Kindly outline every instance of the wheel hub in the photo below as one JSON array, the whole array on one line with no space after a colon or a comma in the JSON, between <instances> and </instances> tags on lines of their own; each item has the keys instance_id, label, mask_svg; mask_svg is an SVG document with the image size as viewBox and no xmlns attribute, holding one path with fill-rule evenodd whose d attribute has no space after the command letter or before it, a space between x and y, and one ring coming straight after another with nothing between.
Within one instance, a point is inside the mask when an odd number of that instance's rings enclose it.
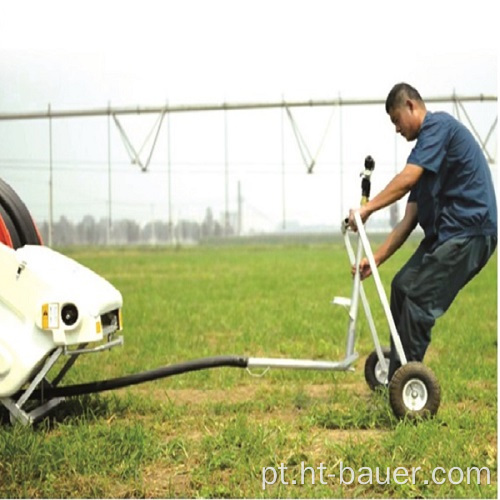
<instances>
[{"instance_id":1,"label":"wheel hub","mask_svg":"<svg viewBox=\"0 0 500 500\"><path fill-rule=\"evenodd\" d=\"M428 398L428 393L427 388L423 381L419 379L410 379L405 385L403 391L403 400L405 405L409 410L414 411L418 411L422 410L425 406L427 402Z\"/></svg>"},{"instance_id":2,"label":"wheel hub","mask_svg":"<svg viewBox=\"0 0 500 500\"><path fill-rule=\"evenodd\" d=\"M387 370L388 361L386 360L385 366L380 363L380 361L376 364L374 372L377 380L381 385L387 385L388 383L388 368Z\"/></svg>"}]
</instances>

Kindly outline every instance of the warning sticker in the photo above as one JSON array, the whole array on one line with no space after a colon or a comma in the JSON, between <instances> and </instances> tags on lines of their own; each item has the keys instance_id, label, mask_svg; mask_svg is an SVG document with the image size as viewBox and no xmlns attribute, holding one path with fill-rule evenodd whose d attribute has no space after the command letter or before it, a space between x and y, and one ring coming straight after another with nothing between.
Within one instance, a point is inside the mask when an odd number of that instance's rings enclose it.
<instances>
[{"instance_id":1,"label":"warning sticker","mask_svg":"<svg viewBox=\"0 0 500 500\"><path fill-rule=\"evenodd\" d=\"M59 329L59 304L57 303L42 304L42 329Z\"/></svg>"}]
</instances>

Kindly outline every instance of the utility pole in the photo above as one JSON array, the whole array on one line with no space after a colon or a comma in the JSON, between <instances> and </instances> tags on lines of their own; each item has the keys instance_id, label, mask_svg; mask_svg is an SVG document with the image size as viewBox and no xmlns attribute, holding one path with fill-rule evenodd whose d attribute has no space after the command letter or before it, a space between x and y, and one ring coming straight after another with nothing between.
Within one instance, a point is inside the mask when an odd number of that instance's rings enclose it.
<instances>
[{"instance_id":1,"label":"utility pole","mask_svg":"<svg viewBox=\"0 0 500 500\"><path fill-rule=\"evenodd\" d=\"M243 218L242 209L243 203L241 187L241 181L238 181L237 192L238 190L238 236L241 236L243 231Z\"/></svg>"},{"instance_id":2,"label":"utility pole","mask_svg":"<svg viewBox=\"0 0 500 500\"><path fill-rule=\"evenodd\" d=\"M224 110L224 166L225 188L225 202L224 225L224 235L226 238L229 234L229 226L230 228L229 219L229 173L228 150L228 137L227 114L227 110Z\"/></svg>"},{"instance_id":3,"label":"utility pole","mask_svg":"<svg viewBox=\"0 0 500 500\"><path fill-rule=\"evenodd\" d=\"M285 118L285 107L283 106L281 113L281 156L282 178L281 176L282 184L282 230L285 231L286 229L286 194L285 171L285 130L284 126Z\"/></svg>"},{"instance_id":4,"label":"utility pole","mask_svg":"<svg viewBox=\"0 0 500 500\"><path fill-rule=\"evenodd\" d=\"M167 113L167 152L168 184L168 222L169 234L169 238L172 243L174 238L173 231L172 208L172 193L171 158L171 130L170 113Z\"/></svg>"},{"instance_id":5,"label":"utility pole","mask_svg":"<svg viewBox=\"0 0 500 500\"><path fill-rule=\"evenodd\" d=\"M49 226L48 243L49 247L52 247L53 241L53 169L52 132L52 126L51 107L50 102L48 106L49 122Z\"/></svg>"},{"instance_id":6,"label":"utility pole","mask_svg":"<svg viewBox=\"0 0 500 500\"><path fill-rule=\"evenodd\" d=\"M111 242L112 220L112 185L111 162L111 105L108 101L108 109L109 111L107 120L108 130L107 129L108 135L108 213L107 236L107 240L108 246Z\"/></svg>"}]
</instances>

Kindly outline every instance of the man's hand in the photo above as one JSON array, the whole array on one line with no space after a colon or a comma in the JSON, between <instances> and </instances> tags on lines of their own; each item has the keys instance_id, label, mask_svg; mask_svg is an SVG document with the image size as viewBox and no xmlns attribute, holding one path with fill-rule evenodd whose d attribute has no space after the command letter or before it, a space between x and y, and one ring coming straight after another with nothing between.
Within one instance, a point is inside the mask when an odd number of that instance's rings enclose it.
<instances>
[{"instance_id":1,"label":"man's hand","mask_svg":"<svg viewBox=\"0 0 500 500\"><path fill-rule=\"evenodd\" d=\"M366 257L361 260L361 261L359 265L360 276L361 280L363 280L371 275L372 273L371 267L369 263L367 258ZM356 268L354 264L351 269L352 276L354 277L356 270Z\"/></svg>"},{"instance_id":2,"label":"man's hand","mask_svg":"<svg viewBox=\"0 0 500 500\"><path fill-rule=\"evenodd\" d=\"M368 218L371 212L367 209L365 204L365 206L360 207L356 209L350 209L348 220L348 224L350 228L354 231L357 231L357 225L354 216L355 212L359 212L359 214L363 223L364 224Z\"/></svg>"}]
</instances>

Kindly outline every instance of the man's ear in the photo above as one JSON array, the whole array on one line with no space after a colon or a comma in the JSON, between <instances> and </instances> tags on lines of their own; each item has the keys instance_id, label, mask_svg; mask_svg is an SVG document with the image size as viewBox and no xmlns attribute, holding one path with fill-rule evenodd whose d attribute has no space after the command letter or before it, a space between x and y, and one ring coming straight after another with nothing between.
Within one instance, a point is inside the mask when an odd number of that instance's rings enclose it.
<instances>
[{"instance_id":1,"label":"man's ear","mask_svg":"<svg viewBox=\"0 0 500 500\"><path fill-rule=\"evenodd\" d=\"M410 99L407 99L405 103L409 110L412 112L414 111L416 106L414 101Z\"/></svg>"}]
</instances>

